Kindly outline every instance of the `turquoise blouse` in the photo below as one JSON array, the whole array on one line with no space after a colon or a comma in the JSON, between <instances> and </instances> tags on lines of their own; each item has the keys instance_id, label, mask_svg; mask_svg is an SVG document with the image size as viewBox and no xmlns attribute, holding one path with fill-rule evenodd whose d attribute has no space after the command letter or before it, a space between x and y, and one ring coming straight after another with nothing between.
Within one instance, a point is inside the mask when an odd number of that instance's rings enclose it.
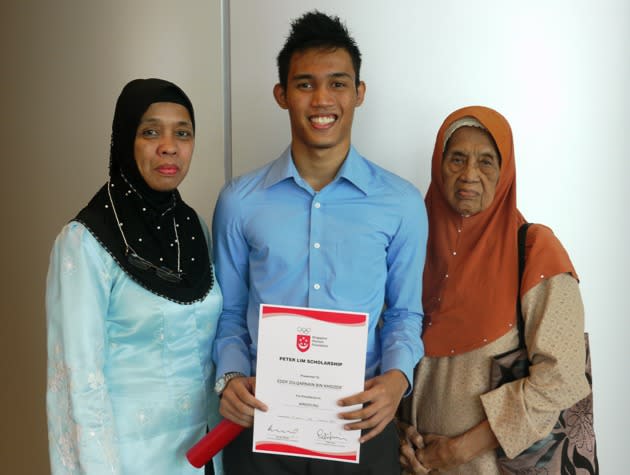
<instances>
[{"instance_id":1,"label":"turquoise blouse","mask_svg":"<svg viewBox=\"0 0 630 475\"><path fill-rule=\"evenodd\" d=\"M217 322L222 306L222 295L217 282L203 301L188 305L182 305L152 294L129 278L87 229L81 223L71 222L62 230L53 247L47 281L46 301L48 344L47 416L51 469L53 474L162 474L167 475L204 473L189 464L184 453L220 420L217 398L212 389L216 373L211 357ZM220 460L215 460L215 470L221 474Z\"/></svg>"}]
</instances>

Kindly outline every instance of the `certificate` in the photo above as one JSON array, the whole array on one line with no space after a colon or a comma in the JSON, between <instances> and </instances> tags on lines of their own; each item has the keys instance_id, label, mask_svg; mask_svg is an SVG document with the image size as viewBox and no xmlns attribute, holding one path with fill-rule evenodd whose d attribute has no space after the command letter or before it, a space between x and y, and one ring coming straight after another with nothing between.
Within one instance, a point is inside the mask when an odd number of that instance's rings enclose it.
<instances>
[{"instance_id":1,"label":"certificate","mask_svg":"<svg viewBox=\"0 0 630 475\"><path fill-rule=\"evenodd\" d=\"M363 313L262 304L260 308L256 381L256 397L268 406L268 412L254 411L253 450L258 452L307 457L358 463L360 452L360 430L347 431L342 426L349 422L338 418L339 412L357 409L360 405L343 408L337 405L337 400L364 391L365 365L369 314Z\"/></svg>"}]
</instances>

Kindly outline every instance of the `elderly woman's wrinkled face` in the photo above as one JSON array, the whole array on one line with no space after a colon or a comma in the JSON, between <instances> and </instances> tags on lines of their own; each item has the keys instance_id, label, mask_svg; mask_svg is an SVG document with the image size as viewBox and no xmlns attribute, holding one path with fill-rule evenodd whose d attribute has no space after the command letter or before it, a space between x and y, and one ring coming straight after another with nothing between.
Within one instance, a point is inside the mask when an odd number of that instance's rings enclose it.
<instances>
[{"instance_id":1,"label":"elderly woman's wrinkled face","mask_svg":"<svg viewBox=\"0 0 630 475\"><path fill-rule=\"evenodd\" d=\"M472 216L488 208L493 201L500 173L500 156L491 138L487 132L477 127L464 126L456 130L451 136L446 145L442 163L442 171L443 183L447 201L455 211L464 216Z\"/></svg>"}]
</instances>

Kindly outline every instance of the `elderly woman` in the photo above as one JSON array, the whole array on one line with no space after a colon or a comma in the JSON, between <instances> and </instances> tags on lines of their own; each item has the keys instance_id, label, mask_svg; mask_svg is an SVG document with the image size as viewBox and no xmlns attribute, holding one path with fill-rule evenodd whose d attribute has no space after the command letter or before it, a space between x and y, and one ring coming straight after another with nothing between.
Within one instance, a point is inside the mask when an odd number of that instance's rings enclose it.
<instances>
[{"instance_id":1,"label":"elderly woman","mask_svg":"<svg viewBox=\"0 0 630 475\"><path fill-rule=\"evenodd\" d=\"M222 295L213 275L207 229L193 209L183 202L177 188L187 174L193 153L195 120L192 104L183 91L172 83L157 79L135 80L125 85L117 101L113 122L108 181L58 236L51 254L46 296L48 343L48 372L47 407L51 469L53 474L199 474L187 461L184 453L218 420L218 401L212 390L214 371L211 356L218 317L222 306Z\"/></svg>"},{"instance_id":2,"label":"elderly woman","mask_svg":"<svg viewBox=\"0 0 630 475\"><path fill-rule=\"evenodd\" d=\"M526 265L520 288L518 288L517 229L526 221L516 207L515 165L511 129L505 118L495 111L484 107L467 107L449 114L439 131L432 160L432 180L426 198L430 227L423 293L425 316L423 336L426 355L417 368L412 396L405 401L402 413L411 425L401 448L401 463L408 472L417 474L432 471L451 474L499 474L495 448L500 447L511 458L551 432L561 410L584 398L591 391L584 373L583 309L576 274L566 252L549 228L539 225L530 226L526 243ZM529 376L493 390L490 386L491 358L519 347L519 339L515 316L519 298L525 322L525 341L532 364Z\"/></svg>"}]
</instances>

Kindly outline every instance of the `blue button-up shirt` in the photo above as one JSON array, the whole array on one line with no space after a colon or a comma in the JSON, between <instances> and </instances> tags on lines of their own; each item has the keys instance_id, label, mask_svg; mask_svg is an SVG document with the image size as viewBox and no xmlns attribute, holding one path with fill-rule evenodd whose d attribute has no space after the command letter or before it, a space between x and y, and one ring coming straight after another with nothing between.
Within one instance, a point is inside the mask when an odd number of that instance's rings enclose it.
<instances>
[{"instance_id":1,"label":"blue button-up shirt","mask_svg":"<svg viewBox=\"0 0 630 475\"><path fill-rule=\"evenodd\" d=\"M369 313L369 323L366 366L367 379L395 368L401 370L411 384L414 366L423 355L421 289L427 238L427 216L422 196L412 184L360 156L352 147L335 179L317 193L300 177L288 149L276 160L260 169L233 180L222 189L216 206L213 223L214 256L217 276L224 294L224 306L219 322L214 352L218 376L233 370L248 375L255 374L257 347L259 308L261 303L363 312Z\"/></svg>"}]
</instances>

